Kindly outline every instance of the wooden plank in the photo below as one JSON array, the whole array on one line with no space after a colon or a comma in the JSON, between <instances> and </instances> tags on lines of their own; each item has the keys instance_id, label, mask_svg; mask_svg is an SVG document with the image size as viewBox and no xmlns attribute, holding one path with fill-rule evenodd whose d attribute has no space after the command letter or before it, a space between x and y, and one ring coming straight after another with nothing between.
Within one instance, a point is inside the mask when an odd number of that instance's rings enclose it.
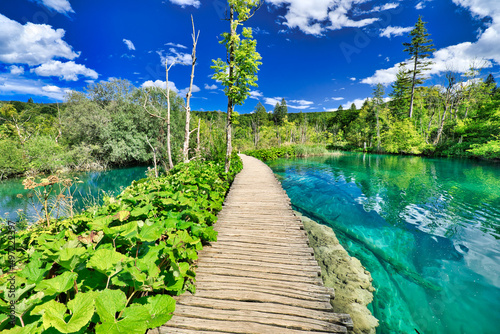
<instances>
[{"instance_id":1,"label":"wooden plank","mask_svg":"<svg viewBox=\"0 0 500 334\"><path fill-rule=\"evenodd\" d=\"M205 256L199 258L198 265L207 263L214 264L226 264L231 265L233 264L238 265L242 265L250 267L253 266L259 266L263 268L275 268L279 271L281 270L304 271L302 270L313 272L313 271L321 273L321 268L316 264L311 263L305 264L296 264L291 260L286 263L282 262L280 263L263 261L258 259L242 259L238 256L231 258L221 258Z\"/></svg>"},{"instance_id":2,"label":"wooden plank","mask_svg":"<svg viewBox=\"0 0 500 334\"><path fill-rule=\"evenodd\" d=\"M253 285L241 283L229 283L222 281L216 282L196 282L197 291L217 291L224 290L236 293L241 290L265 293L281 296L314 301L330 302L331 296L325 293L317 293L303 292L294 288L293 286L289 287L273 287Z\"/></svg>"},{"instance_id":3,"label":"wooden plank","mask_svg":"<svg viewBox=\"0 0 500 334\"><path fill-rule=\"evenodd\" d=\"M203 266L196 269L197 274L204 274L211 273L223 275L228 276L241 277L245 277L262 278L272 280L278 280L292 282L301 282L321 284L322 282L320 277L312 275L308 276L292 275L260 272L252 270L237 270L229 268L217 267L207 267Z\"/></svg>"},{"instance_id":4,"label":"wooden plank","mask_svg":"<svg viewBox=\"0 0 500 334\"><path fill-rule=\"evenodd\" d=\"M198 317L206 319L219 320L256 322L256 323L273 325L309 331L332 332L341 330L337 324L302 317L277 314L254 311L228 310L217 310L200 307L185 306L175 315L181 315L187 317Z\"/></svg>"},{"instance_id":5,"label":"wooden plank","mask_svg":"<svg viewBox=\"0 0 500 334\"><path fill-rule=\"evenodd\" d=\"M219 251L209 251L207 250L200 255L200 259L209 256L212 258L229 260L233 259L244 260L257 261L267 263L285 264L292 263L297 265L312 266L318 266L317 262L312 256L310 257L299 258L292 256L286 256L288 255L280 256L279 254L268 256L262 255L261 253L257 252L250 253L243 250L240 252L233 252L229 254Z\"/></svg>"},{"instance_id":6,"label":"wooden plank","mask_svg":"<svg viewBox=\"0 0 500 334\"><path fill-rule=\"evenodd\" d=\"M305 331L272 325L268 325L247 321L236 321L218 320L202 319L198 318L193 322L193 318L177 315L168 322L168 327L187 328L189 329L211 331L229 331L230 333L245 334L252 334L256 333L267 334L274 334L278 333L283 334L305 334L317 332L318 331ZM340 327L342 331L330 332L333 333L347 333L346 327Z\"/></svg>"},{"instance_id":7,"label":"wooden plank","mask_svg":"<svg viewBox=\"0 0 500 334\"><path fill-rule=\"evenodd\" d=\"M302 308L293 306L269 303L253 303L222 300L199 297L195 297L191 295L186 295L186 297L179 298L177 302L180 305L184 305L202 307L223 310L232 310L255 311L270 313L280 315L287 315L308 318L340 324L344 323L350 319L348 315Z\"/></svg>"},{"instance_id":8,"label":"wooden plank","mask_svg":"<svg viewBox=\"0 0 500 334\"><path fill-rule=\"evenodd\" d=\"M239 271L269 274L276 274L285 276L289 276L309 278L315 278L320 277L320 272L314 269L304 268L301 270L293 270L280 268L270 265L266 266L262 265L245 265L229 263L204 261L199 268L213 269L215 270L222 269L226 269Z\"/></svg>"},{"instance_id":9,"label":"wooden plank","mask_svg":"<svg viewBox=\"0 0 500 334\"><path fill-rule=\"evenodd\" d=\"M327 288L322 285L314 283L296 282L290 285L290 281L276 280L278 279L270 280L252 277L238 277L213 274L205 274L197 278L197 284L202 284L205 282L216 282L225 284L229 284L233 283L236 284L240 283L245 285L256 286L265 286L271 288L284 288L284 287L293 289L299 292L325 294L331 294L331 289Z\"/></svg>"},{"instance_id":10,"label":"wooden plank","mask_svg":"<svg viewBox=\"0 0 500 334\"><path fill-rule=\"evenodd\" d=\"M268 244L264 247L250 243L245 241L231 240L228 241L219 239L217 242L212 244L212 248L217 249L226 246L241 248L256 247L254 248L261 247L258 249L262 249L263 252L274 253L279 253L286 254L297 253L314 254L314 250L306 245L302 246L275 245Z\"/></svg>"}]
</instances>

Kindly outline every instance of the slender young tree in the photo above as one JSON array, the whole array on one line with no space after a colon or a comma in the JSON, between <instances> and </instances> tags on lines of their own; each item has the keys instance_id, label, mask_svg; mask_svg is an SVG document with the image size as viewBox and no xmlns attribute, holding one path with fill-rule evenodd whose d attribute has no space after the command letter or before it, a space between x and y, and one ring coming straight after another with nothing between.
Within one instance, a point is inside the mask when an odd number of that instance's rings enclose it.
<instances>
[{"instance_id":1,"label":"slender young tree","mask_svg":"<svg viewBox=\"0 0 500 334\"><path fill-rule=\"evenodd\" d=\"M420 15L414 28L410 33L411 39L411 43L402 43L406 48L404 51L409 53L411 57L409 65L413 68L409 71L411 78L410 103L409 116L411 118L413 114L413 110L415 87L423 83L424 77L423 72L429 69L430 65L434 62L426 60L435 49L433 47L432 40L427 38L431 34L427 34L427 30L421 16Z\"/></svg>"},{"instance_id":2,"label":"slender young tree","mask_svg":"<svg viewBox=\"0 0 500 334\"><path fill-rule=\"evenodd\" d=\"M408 102L410 98L411 81L410 74L403 64L400 64L398 72L396 78L396 80L392 86L392 92L388 95L393 98L390 103L393 115L400 119L404 117L403 115L407 115Z\"/></svg>"},{"instance_id":3,"label":"slender young tree","mask_svg":"<svg viewBox=\"0 0 500 334\"><path fill-rule=\"evenodd\" d=\"M238 28L245 22L252 17L260 6L262 2L261 0L228 0L229 12L227 20L230 22L230 31L222 34L223 39L220 43L226 47L226 62L220 59L214 60L212 68L216 72L212 78L221 82L224 87L225 94L228 98L226 128L226 152L225 171L229 172L232 149L232 118L235 105L241 105L250 94L250 86L256 86L258 67L261 63L261 56L256 50L256 40L253 39L252 33L252 29L243 27L241 35L238 32Z\"/></svg>"}]
</instances>

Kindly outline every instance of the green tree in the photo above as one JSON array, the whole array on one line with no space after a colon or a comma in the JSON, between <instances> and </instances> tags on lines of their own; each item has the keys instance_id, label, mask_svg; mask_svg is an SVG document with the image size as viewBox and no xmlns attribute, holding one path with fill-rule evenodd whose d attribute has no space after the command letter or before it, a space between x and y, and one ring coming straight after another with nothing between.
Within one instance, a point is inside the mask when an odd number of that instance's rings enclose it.
<instances>
[{"instance_id":1,"label":"green tree","mask_svg":"<svg viewBox=\"0 0 500 334\"><path fill-rule=\"evenodd\" d=\"M275 126L279 126L283 125L287 115L288 111L286 101L283 97L281 103L277 102L273 111L273 119Z\"/></svg>"},{"instance_id":2,"label":"green tree","mask_svg":"<svg viewBox=\"0 0 500 334\"><path fill-rule=\"evenodd\" d=\"M424 71L428 70L433 61L426 60L435 49L433 47L432 40L427 38L431 34L427 34L427 30L421 16L420 15L414 28L410 33L411 39L411 43L402 43L406 48L403 52L408 52L411 57L410 60L412 69L409 71L411 78L410 103L409 116L411 118L413 114L413 108L415 88L418 85L422 84L424 79Z\"/></svg>"},{"instance_id":3,"label":"green tree","mask_svg":"<svg viewBox=\"0 0 500 334\"><path fill-rule=\"evenodd\" d=\"M400 119L407 113L407 109L409 104L411 84L411 80L409 71L405 68L404 64L400 64L398 72L396 76L396 81L392 85L392 91L389 95L392 99L390 103L393 115Z\"/></svg>"},{"instance_id":4,"label":"green tree","mask_svg":"<svg viewBox=\"0 0 500 334\"><path fill-rule=\"evenodd\" d=\"M257 148L259 142L260 136L260 129L261 127L266 125L268 121L268 117L267 112L264 106L259 102L258 102L251 117L251 125L253 134L254 142L254 147Z\"/></svg>"},{"instance_id":5,"label":"green tree","mask_svg":"<svg viewBox=\"0 0 500 334\"><path fill-rule=\"evenodd\" d=\"M232 140L231 136L233 111L235 105L241 105L249 95L251 86L256 86L258 67L261 63L261 56L256 50L256 40L253 39L251 28L243 27L241 35L238 32L238 27L254 15L261 4L261 0L228 0L230 31L222 34L223 39L220 43L226 47L226 62L220 59L214 60L212 68L216 72L212 78L221 82L224 87L225 94L228 98L226 129L226 152L225 171L229 172L232 149Z\"/></svg>"}]
</instances>

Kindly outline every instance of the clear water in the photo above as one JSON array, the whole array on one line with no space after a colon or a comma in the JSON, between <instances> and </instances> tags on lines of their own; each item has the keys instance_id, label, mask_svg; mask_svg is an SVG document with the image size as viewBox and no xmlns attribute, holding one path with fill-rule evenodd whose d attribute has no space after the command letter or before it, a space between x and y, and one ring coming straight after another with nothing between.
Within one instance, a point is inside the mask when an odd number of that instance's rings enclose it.
<instances>
[{"instance_id":1,"label":"clear water","mask_svg":"<svg viewBox=\"0 0 500 334\"><path fill-rule=\"evenodd\" d=\"M372 274L376 291L370 308L381 323L376 333L410 333L493 334L500 333L500 164L464 160L438 159L346 153L340 156L275 161L269 164L277 175L296 209L319 222L331 226L350 255L357 257Z\"/></svg>"},{"instance_id":2,"label":"clear water","mask_svg":"<svg viewBox=\"0 0 500 334\"><path fill-rule=\"evenodd\" d=\"M121 192L124 188L130 185L132 181L146 177L146 167L131 167L104 171L97 171L72 174L68 176L77 176L82 183L78 184L74 197L76 201L75 206L75 210L82 210L91 198L102 204L103 193L114 196ZM0 215L5 218L15 221L19 220L18 210L21 210L30 220L36 220L35 210L29 203L26 198L27 191L22 184L22 179L8 179L0 183ZM24 198L19 198L17 194L22 194ZM40 211L41 205L37 205L37 210Z\"/></svg>"}]
</instances>

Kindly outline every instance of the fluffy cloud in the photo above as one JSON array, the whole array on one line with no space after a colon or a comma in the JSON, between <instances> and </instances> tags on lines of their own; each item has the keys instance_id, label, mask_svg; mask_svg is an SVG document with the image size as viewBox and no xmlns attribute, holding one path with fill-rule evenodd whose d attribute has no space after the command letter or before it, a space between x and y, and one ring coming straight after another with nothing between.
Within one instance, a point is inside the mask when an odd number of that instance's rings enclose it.
<instances>
[{"instance_id":1,"label":"fluffy cloud","mask_svg":"<svg viewBox=\"0 0 500 334\"><path fill-rule=\"evenodd\" d=\"M123 41L129 50L135 50L135 47L132 41L125 39L123 39Z\"/></svg>"},{"instance_id":2,"label":"fluffy cloud","mask_svg":"<svg viewBox=\"0 0 500 334\"><path fill-rule=\"evenodd\" d=\"M304 100L290 100L287 104L288 107L294 109L307 109L311 108L314 103L315 102Z\"/></svg>"},{"instance_id":3,"label":"fluffy cloud","mask_svg":"<svg viewBox=\"0 0 500 334\"><path fill-rule=\"evenodd\" d=\"M170 2L174 4L179 5L184 8L184 7L189 6L193 6L197 9L200 5L201 4L199 0L170 0Z\"/></svg>"},{"instance_id":4,"label":"fluffy cloud","mask_svg":"<svg viewBox=\"0 0 500 334\"><path fill-rule=\"evenodd\" d=\"M24 73L24 67L20 66L13 65L9 67L10 71L11 74L15 75L19 75Z\"/></svg>"},{"instance_id":5,"label":"fluffy cloud","mask_svg":"<svg viewBox=\"0 0 500 334\"><path fill-rule=\"evenodd\" d=\"M47 85L39 81L32 80L28 79L8 77L9 76L0 77L0 95L22 94L36 96L45 97L60 101L63 101L67 93L69 93L71 89L63 88L51 85Z\"/></svg>"},{"instance_id":6,"label":"fluffy cloud","mask_svg":"<svg viewBox=\"0 0 500 334\"><path fill-rule=\"evenodd\" d=\"M478 35L478 39L474 42L465 42L445 47L434 52L433 57L429 59L434 62L428 74L440 74L447 71L453 71L463 73L469 70L472 64L479 68L491 67L495 64L500 64L500 31L500 2L495 0L452 0L455 4L467 8L476 18L481 19L487 17L491 18L491 22L484 31ZM395 81L399 63L388 69L379 69L370 77L364 79L360 82L373 85L379 83L387 85Z\"/></svg>"},{"instance_id":7,"label":"fluffy cloud","mask_svg":"<svg viewBox=\"0 0 500 334\"><path fill-rule=\"evenodd\" d=\"M157 80L155 81L150 80L145 82L140 86L144 88L152 87L156 87L164 89L166 89L166 81ZM174 82L169 81L169 89L177 93L181 96L185 96L187 93L189 89L189 87L184 88L179 90L176 86ZM192 90L192 94L200 91L201 89L197 86L193 84Z\"/></svg>"},{"instance_id":8,"label":"fluffy cloud","mask_svg":"<svg viewBox=\"0 0 500 334\"><path fill-rule=\"evenodd\" d=\"M378 20L378 18L367 18L359 20L355 20L351 19L354 6L368 1L366 0L312 0L308 1L298 0L269 0L266 2L278 7L282 6L286 6L288 10L286 15L284 24L290 28L298 28L306 34L317 35L322 35L325 31L341 29L345 27L364 27ZM361 14L390 9L398 7L397 3L390 3L380 7L376 7L372 10Z\"/></svg>"},{"instance_id":9,"label":"fluffy cloud","mask_svg":"<svg viewBox=\"0 0 500 334\"><path fill-rule=\"evenodd\" d=\"M187 47L183 45L170 42L165 44L167 46L171 46L175 48L178 48L187 49Z\"/></svg>"},{"instance_id":10,"label":"fluffy cloud","mask_svg":"<svg viewBox=\"0 0 500 334\"><path fill-rule=\"evenodd\" d=\"M58 12L63 14L74 13L74 12L68 0L32 0L52 10L54 10Z\"/></svg>"},{"instance_id":11,"label":"fluffy cloud","mask_svg":"<svg viewBox=\"0 0 500 334\"><path fill-rule=\"evenodd\" d=\"M67 81L77 81L79 75L93 79L98 79L98 74L93 70L89 69L83 65L77 64L73 61L65 62L65 63L58 61L50 61L40 66L30 70L40 76L52 76L59 77Z\"/></svg>"},{"instance_id":12,"label":"fluffy cloud","mask_svg":"<svg viewBox=\"0 0 500 334\"><path fill-rule=\"evenodd\" d=\"M263 94L259 91L250 91L250 96L248 97L254 99L258 100L263 97Z\"/></svg>"},{"instance_id":13,"label":"fluffy cloud","mask_svg":"<svg viewBox=\"0 0 500 334\"><path fill-rule=\"evenodd\" d=\"M393 36L401 36L406 33L411 31L414 28L412 27L395 27L389 26L385 28L380 30L380 37L385 37L390 38Z\"/></svg>"},{"instance_id":14,"label":"fluffy cloud","mask_svg":"<svg viewBox=\"0 0 500 334\"><path fill-rule=\"evenodd\" d=\"M170 48L168 53L165 55L162 53L165 51L157 51L157 53L160 57L161 61L161 63L164 67L166 61L167 61L169 65L175 63L175 64L186 65L191 65L192 63L192 59L191 54L179 52L174 48Z\"/></svg>"},{"instance_id":15,"label":"fluffy cloud","mask_svg":"<svg viewBox=\"0 0 500 334\"><path fill-rule=\"evenodd\" d=\"M211 85L205 84L204 88L207 90L214 90L218 89L217 85L213 84Z\"/></svg>"},{"instance_id":16,"label":"fluffy cloud","mask_svg":"<svg viewBox=\"0 0 500 334\"><path fill-rule=\"evenodd\" d=\"M54 58L63 58L71 60L78 57L79 53L74 52L71 46L66 43L63 39L65 32L63 29L54 30L51 26L43 24L34 24L29 22L23 25L0 14L0 25L3 29L0 29L0 61L5 63L12 64L21 63L33 66L48 62Z\"/></svg>"},{"instance_id":17,"label":"fluffy cloud","mask_svg":"<svg viewBox=\"0 0 500 334\"><path fill-rule=\"evenodd\" d=\"M145 82L140 86L143 88L156 87L164 89L166 89L166 81L157 80L155 81L150 80ZM169 89L177 93L179 92L174 82L169 81Z\"/></svg>"},{"instance_id":18,"label":"fluffy cloud","mask_svg":"<svg viewBox=\"0 0 500 334\"><path fill-rule=\"evenodd\" d=\"M281 103L282 97L278 97L270 98L265 97L264 99L264 103L268 105L270 105L274 107L277 103Z\"/></svg>"}]
</instances>

